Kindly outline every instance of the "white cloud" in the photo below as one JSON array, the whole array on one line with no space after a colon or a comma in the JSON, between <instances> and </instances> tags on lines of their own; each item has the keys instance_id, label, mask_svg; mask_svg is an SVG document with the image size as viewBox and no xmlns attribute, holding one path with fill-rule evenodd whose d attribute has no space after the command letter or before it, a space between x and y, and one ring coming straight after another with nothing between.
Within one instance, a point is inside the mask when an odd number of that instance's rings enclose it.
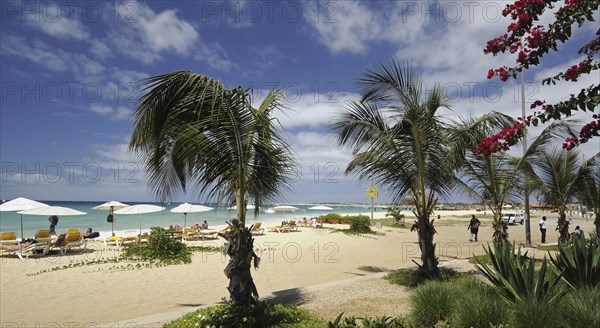
<instances>
[{"instance_id":1,"label":"white cloud","mask_svg":"<svg viewBox=\"0 0 600 328\"><path fill-rule=\"evenodd\" d=\"M120 106L116 108L110 106L98 104L94 104L89 106L89 110L101 116L109 117L112 120L128 120L130 115L131 111L130 109L124 106Z\"/></svg>"},{"instance_id":2,"label":"white cloud","mask_svg":"<svg viewBox=\"0 0 600 328\"><path fill-rule=\"evenodd\" d=\"M50 3L48 4L32 6L37 10L29 11L23 15L27 24L51 36L61 39L69 40L71 39L80 41L88 39L90 34L86 27L82 24L78 17L77 13L72 10L66 9L70 7L61 6L57 4Z\"/></svg>"},{"instance_id":3,"label":"white cloud","mask_svg":"<svg viewBox=\"0 0 600 328\"><path fill-rule=\"evenodd\" d=\"M219 43L213 42L215 43L207 44L203 43L198 46L194 51L196 52L194 59L204 62L211 68L223 71L228 71L235 67L235 64L229 60L227 53Z\"/></svg>"},{"instance_id":4,"label":"white cloud","mask_svg":"<svg viewBox=\"0 0 600 328\"><path fill-rule=\"evenodd\" d=\"M89 108L92 112L96 113L102 116L106 116L111 114L114 112L112 107L103 105L93 104L95 105L91 105Z\"/></svg>"},{"instance_id":5,"label":"white cloud","mask_svg":"<svg viewBox=\"0 0 600 328\"><path fill-rule=\"evenodd\" d=\"M3 53L20 57L27 59L48 69L61 72L68 70L68 65L64 58L61 54L56 54L54 50L40 40L34 39L31 45L25 38L14 36L6 36L0 44L0 48Z\"/></svg>"},{"instance_id":6,"label":"white cloud","mask_svg":"<svg viewBox=\"0 0 600 328\"><path fill-rule=\"evenodd\" d=\"M134 59L140 60L144 63L149 64L162 59L161 53L171 51L183 55L187 55L192 51L199 36L195 28L187 21L177 17L177 10L165 10L156 14L148 5L134 1L127 1L116 5L116 10L123 23L115 24L109 34L109 39L118 50Z\"/></svg>"},{"instance_id":7,"label":"white cloud","mask_svg":"<svg viewBox=\"0 0 600 328\"><path fill-rule=\"evenodd\" d=\"M91 44L90 51L94 57L100 60L105 60L114 56L111 49L108 46L105 42L95 39L90 41Z\"/></svg>"}]
</instances>

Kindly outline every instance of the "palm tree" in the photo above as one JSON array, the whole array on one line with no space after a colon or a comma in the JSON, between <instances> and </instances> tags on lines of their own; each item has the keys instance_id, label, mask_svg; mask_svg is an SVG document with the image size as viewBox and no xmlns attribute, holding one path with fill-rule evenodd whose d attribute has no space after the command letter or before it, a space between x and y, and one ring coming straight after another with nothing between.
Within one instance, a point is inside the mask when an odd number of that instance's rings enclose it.
<instances>
[{"instance_id":1,"label":"palm tree","mask_svg":"<svg viewBox=\"0 0 600 328\"><path fill-rule=\"evenodd\" d=\"M557 209L559 216L557 229L560 235L559 242L569 242L569 223L566 219L567 205L573 202L576 198L582 185L583 178L586 174L586 170L582 169L577 160L579 156L578 152L575 150L568 151L564 150L551 150L553 151L541 152L532 158L532 167L526 171L529 177L529 182L532 190L538 193L541 197L544 203L551 205Z\"/></svg>"},{"instance_id":2,"label":"palm tree","mask_svg":"<svg viewBox=\"0 0 600 328\"><path fill-rule=\"evenodd\" d=\"M387 209L386 217L392 217L395 221L396 224L401 224L403 227L405 224L405 216L402 212L402 208L399 206L392 206Z\"/></svg>"},{"instance_id":3,"label":"palm tree","mask_svg":"<svg viewBox=\"0 0 600 328\"><path fill-rule=\"evenodd\" d=\"M430 217L439 198L449 196L450 192L458 185L458 180L454 173L464 156L464 149L475 146L477 141L473 132L475 127L480 127L490 122L506 122L505 117L493 113L482 119L472 120L465 124L454 124L443 121L437 110L448 106L440 87L435 87L427 93L419 76L414 74L409 67L400 65L393 60L388 66L382 65L376 70L369 70L358 80L363 92L362 100L350 102L335 120L331 128L336 132L339 145L351 148L355 156L346 169L346 174L355 173L362 179L368 179L387 188L391 193L394 202L399 202L408 193L415 205L414 215L418 219L413 227L418 233L422 264L418 266L427 277L434 279L439 276L438 261L435 255L435 246L433 239L435 233L434 222Z\"/></svg>"},{"instance_id":4,"label":"palm tree","mask_svg":"<svg viewBox=\"0 0 600 328\"><path fill-rule=\"evenodd\" d=\"M143 81L147 93L140 98L132 115L135 126L129 147L145 165L150 189L162 201L168 200L178 193L187 191L191 186L195 187L200 195L207 195L211 200L235 203L237 207L237 217L232 234L222 235L232 244L231 262L228 266L230 282L229 289L233 300L241 304L252 303L251 293L257 295L250 273L250 259L258 259L252 251L253 241L245 225L246 205L250 199L258 207L265 202L275 202L283 191L289 187L294 166L289 147L281 136L271 115L276 110L282 108L278 91L271 91L257 108L253 108L248 93L240 87L229 90L219 81L187 71L179 71L148 78ZM233 262L238 263L231 268Z\"/></svg>"},{"instance_id":5,"label":"palm tree","mask_svg":"<svg viewBox=\"0 0 600 328\"><path fill-rule=\"evenodd\" d=\"M523 190L523 177L521 173L524 167L529 166L529 159L540 154L540 152L545 152L545 148L549 143L570 133L568 122L558 122L550 125L536 138L535 138L522 157L514 157L505 152L495 153L489 156L482 155L475 151L467 151L467 159L461 168L462 178L472 195L481 199L490 209L494 215L493 230L494 228L493 239L495 243L508 242L507 224L501 220L504 204L521 198Z\"/></svg>"},{"instance_id":6,"label":"palm tree","mask_svg":"<svg viewBox=\"0 0 600 328\"><path fill-rule=\"evenodd\" d=\"M582 172L580 175L580 181L581 188L578 196L580 200L588 209L592 211L595 217L594 219L595 231L596 236L600 237L600 153L596 153L596 155L584 162L581 168Z\"/></svg>"}]
</instances>

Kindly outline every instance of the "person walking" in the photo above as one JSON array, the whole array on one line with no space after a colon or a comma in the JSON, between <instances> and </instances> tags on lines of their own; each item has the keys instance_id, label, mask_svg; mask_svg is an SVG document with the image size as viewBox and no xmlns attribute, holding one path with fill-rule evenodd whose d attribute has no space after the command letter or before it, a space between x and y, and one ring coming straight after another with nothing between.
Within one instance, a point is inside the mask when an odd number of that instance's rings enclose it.
<instances>
[{"instance_id":1,"label":"person walking","mask_svg":"<svg viewBox=\"0 0 600 328\"><path fill-rule=\"evenodd\" d=\"M48 219L50 223L50 231L51 235L56 235L55 228L58 222L58 216L54 215L52 217L51 215Z\"/></svg>"},{"instance_id":2,"label":"person walking","mask_svg":"<svg viewBox=\"0 0 600 328\"><path fill-rule=\"evenodd\" d=\"M546 216L543 216L541 221L539 223L541 234L541 243L546 243L546 232L547 228L546 221Z\"/></svg>"},{"instance_id":3,"label":"person walking","mask_svg":"<svg viewBox=\"0 0 600 328\"><path fill-rule=\"evenodd\" d=\"M577 238L582 239L583 237L583 232L580 227L581 226L576 226L576 229L575 227L574 233Z\"/></svg>"},{"instance_id":4,"label":"person walking","mask_svg":"<svg viewBox=\"0 0 600 328\"><path fill-rule=\"evenodd\" d=\"M472 215L468 228L470 231L470 241L478 241L478 230L480 225L480 221L474 216L476 215Z\"/></svg>"}]
</instances>

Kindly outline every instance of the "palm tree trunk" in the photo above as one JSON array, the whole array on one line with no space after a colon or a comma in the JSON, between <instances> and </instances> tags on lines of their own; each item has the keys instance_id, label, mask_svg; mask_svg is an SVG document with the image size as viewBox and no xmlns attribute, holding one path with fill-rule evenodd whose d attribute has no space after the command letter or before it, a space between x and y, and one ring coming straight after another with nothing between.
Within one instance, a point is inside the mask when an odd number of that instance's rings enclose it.
<instances>
[{"instance_id":1,"label":"palm tree trunk","mask_svg":"<svg viewBox=\"0 0 600 328\"><path fill-rule=\"evenodd\" d=\"M560 231L559 232L559 242L563 243L567 243L568 242L570 237L569 234L569 223L566 219L566 213L562 210L559 215L558 224L556 230Z\"/></svg>"},{"instance_id":2,"label":"palm tree trunk","mask_svg":"<svg viewBox=\"0 0 600 328\"><path fill-rule=\"evenodd\" d=\"M417 227L419 241L419 245L421 252L421 258L422 264L418 266L424 274L430 279L437 279L440 274L438 266L438 260L435 254L436 244L433 243L434 234L436 233L435 229L433 225L433 220L431 220L426 216L418 218Z\"/></svg>"},{"instance_id":3,"label":"palm tree trunk","mask_svg":"<svg viewBox=\"0 0 600 328\"><path fill-rule=\"evenodd\" d=\"M225 233L220 233L220 236L224 238L228 241L225 246L226 253L230 256L230 260L224 271L225 274L230 281L227 288L230 294L231 300L237 305L244 306L248 306L256 303L258 299L258 293L251 274L250 268L254 259L254 267L258 268L260 258L253 252L253 238L249 230L245 227L236 219L232 223L232 227L230 231Z\"/></svg>"}]
</instances>

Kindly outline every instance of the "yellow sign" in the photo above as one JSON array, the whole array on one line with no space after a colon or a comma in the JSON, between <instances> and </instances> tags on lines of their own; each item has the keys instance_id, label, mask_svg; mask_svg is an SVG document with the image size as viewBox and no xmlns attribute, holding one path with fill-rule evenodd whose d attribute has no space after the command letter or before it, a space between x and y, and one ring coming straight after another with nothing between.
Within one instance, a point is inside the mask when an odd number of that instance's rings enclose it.
<instances>
[{"instance_id":1,"label":"yellow sign","mask_svg":"<svg viewBox=\"0 0 600 328\"><path fill-rule=\"evenodd\" d=\"M377 198L378 196L378 187L373 185L369 186L368 185L366 192L366 197L369 198Z\"/></svg>"}]
</instances>

